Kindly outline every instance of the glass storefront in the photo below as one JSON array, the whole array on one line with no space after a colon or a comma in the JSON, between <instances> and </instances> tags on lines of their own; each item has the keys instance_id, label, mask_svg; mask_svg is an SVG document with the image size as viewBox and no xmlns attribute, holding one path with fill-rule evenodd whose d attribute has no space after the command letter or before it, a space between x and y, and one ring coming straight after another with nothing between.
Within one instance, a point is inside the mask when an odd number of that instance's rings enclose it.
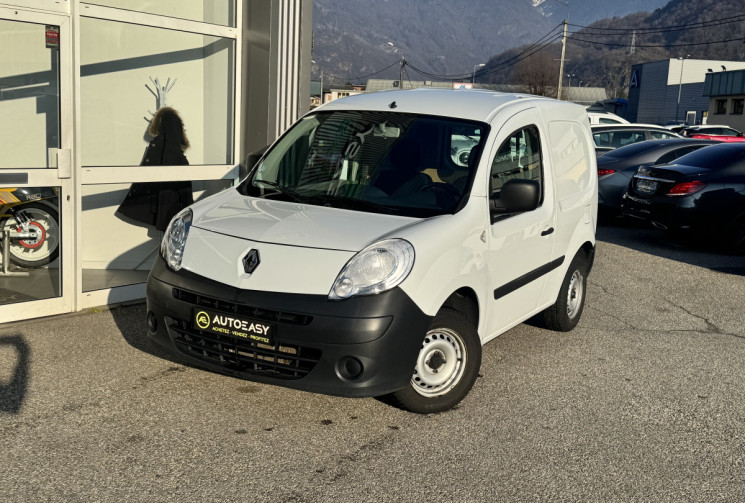
<instances>
[{"instance_id":1,"label":"glass storefront","mask_svg":"<svg viewBox=\"0 0 745 503\"><path fill-rule=\"evenodd\" d=\"M60 147L59 86L59 26L0 19L0 116L0 146L0 168L47 168L55 162L49 151Z\"/></svg>"},{"instance_id":2,"label":"glass storefront","mask_svg":"<svg viewBox=\"0 0 745 503\"><path fill-rule=\"evenodd\" d=\"M152 0L91 0L85 3L122 9L202 22L226 26L235 27L236 14L235 10L236 6L234 0L184 0L174 1Z\"/></svg>"},{"instance_id":3,"label":"glass storefront","mask_svg":"<svg viewBox=\"0 0 745 503\"><path fill-rule=\"evenodd\" d=\"M148 273L158 253L162 235L171 217L185 206L236 184L242 157L269 144L308 107L299 105L300 82L310 81L309 70L301 69L301 62L310 60L310 27L312 2L287 0L247 3L227 0L28 0L0 4L0 323L74 311L96 306L143 299Z\"/></svg>"},{"instance_id":4,"label":"glass storefront","mask_svg":"<svg viewBox=\"0 0 745 503\"><path fill-rule=\"evenodd\" d=\"M60 243L61 233L61 224L59 210L60 187L0 187L0 305L59 297L61 293Z\"/></svg>"},{"instance_id":5,"label":"glass storefront","mask_svg":"<svg viewBox=\"0 0 745 503\"><path fill-rule=\"evenodd\" d=\"M83 18L80 25L81 39L81 92L82 166L125 166L142 164L144 151L152 137L149 131L153 114L161 107L167 106L176 110L182 120L191 147L185 152L189 165L223 165L233 163L235 71L235 40L99 19Z\"/></svg>"},{"instance_id":6,"label":"glass storefront","mask_svg":"<svg viewBox=\"0 0 745 503\"><path fill-rule=\"evenodd\" d=\"M82 202L82 225L83 229L82 246L82 291L88 292L129 285L144 283L158 253L163 233L155 218L157 213L158 199L187 191L189 200L197 201L232 186L233 180L211 180L213 181L171 182L148 182L129 184L87 185L83 187ZM144 212L132 212L125 209L125 200L131 200L140 198L146 207Z\"/></svg>"}]
</instances>

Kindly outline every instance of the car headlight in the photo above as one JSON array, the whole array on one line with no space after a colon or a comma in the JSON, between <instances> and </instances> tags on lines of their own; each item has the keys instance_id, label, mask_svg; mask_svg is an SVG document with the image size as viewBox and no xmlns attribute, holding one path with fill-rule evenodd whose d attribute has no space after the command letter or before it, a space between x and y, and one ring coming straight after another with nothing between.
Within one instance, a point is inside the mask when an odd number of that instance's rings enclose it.
<instances>
[{"instance_id":1,"label":"car headlight","mask_svg":"<svg viewBox=\"0 0 745 503\"><path fill-rule=\"evenodd\" d=\"M161 243L161 254L166 261L169 267L175 271L180 270L185 246L193 215L191 209L185 209L175 216L169 224L166 230Z\"/></svg>"},{"instance_id":2,"label":"car headlight","mask_svg":"<svg viewBox=\"0 0 745 503\"><path fill-rule=\"evenodd\" d=\"M368 295L380 293L391 289L400 284L408 275L413 267L415 255L413 246L407 241L402 239L388 239L373 244L357 253L345 266L339 274L330 290L328 298L332 300L340 300L359 295Z\"/></svg>"}]
</instances>

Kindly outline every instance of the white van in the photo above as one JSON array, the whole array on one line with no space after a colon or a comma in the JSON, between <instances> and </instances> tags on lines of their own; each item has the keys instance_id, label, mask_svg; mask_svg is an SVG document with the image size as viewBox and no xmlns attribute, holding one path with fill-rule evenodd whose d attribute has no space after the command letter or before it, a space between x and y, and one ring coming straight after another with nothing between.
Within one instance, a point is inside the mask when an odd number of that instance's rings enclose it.
<instances>
[{"instance_id":1,"label":"white van","mask_svg":"<svg viewBox=\"0 0 745 503\"><path fill-rule=\"evenodd\" d=\"M587 113L591 125L624 124L629 124L629 121L615 114L609 112L589 111Z\"/></svg>"},{"instance_id":2,"label":"white van","mask_svg":"<svg viewBox=\"0 0 745 503\"><path fill-rule=\"evenodd\" d=\"M424 413L448 410L466 396L478 375L483 344L541 311L549 328L567 332L576 325L583 311L587 277L594 259L597 206L597 173L588 117L582 106L540 97L482 91L426 90L382 92L355 96L328 103L300 119L267 152L239 185L197 203L177 215L168 228L147 285L147 320L150 337L196 365L246 379L339 396L358 397L387 395L407 410ZM470 143L471 149L467 158L453 154Z\"/></svg>"}]
</instances>

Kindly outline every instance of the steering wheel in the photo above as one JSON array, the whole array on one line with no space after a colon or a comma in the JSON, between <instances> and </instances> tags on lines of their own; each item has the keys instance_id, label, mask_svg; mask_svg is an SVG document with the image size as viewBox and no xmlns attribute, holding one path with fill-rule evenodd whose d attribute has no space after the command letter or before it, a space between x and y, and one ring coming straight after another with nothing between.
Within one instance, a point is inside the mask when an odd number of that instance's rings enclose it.
<instances>
[{"instance_id":1,"label":"steering wheel","mask_svg":"<svg viewBox=\"0 0 745 503\"><path fill-rule=\"evenodd\" d=\"M458 189L453 186L449 184L436 182L431 182L421 186L418 190L418 192L423 192L429 190L439 190L455 198L460 198L461 193Z\"/></svg>"}]
</instances>

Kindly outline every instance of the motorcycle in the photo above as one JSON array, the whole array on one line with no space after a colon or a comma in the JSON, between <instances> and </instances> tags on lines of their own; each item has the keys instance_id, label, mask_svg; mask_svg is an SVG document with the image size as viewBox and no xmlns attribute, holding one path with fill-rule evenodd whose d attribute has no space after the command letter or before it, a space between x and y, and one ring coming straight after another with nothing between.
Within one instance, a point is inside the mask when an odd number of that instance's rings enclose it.
<instances>
[{"instance_id":1,"label":"motorcycle","mask_svg":"<svg viewBox=\"0 0 745 503\"><path fill-rule=\"evenodd\" d=\"M6 188L0 187L0 243L9 238L9 252L8 257L11 263L24 268L39 268L56 260L59 255L60 236L59 213L59 193L55 187L36 187Z\"/></svg>"}]
</instances>

